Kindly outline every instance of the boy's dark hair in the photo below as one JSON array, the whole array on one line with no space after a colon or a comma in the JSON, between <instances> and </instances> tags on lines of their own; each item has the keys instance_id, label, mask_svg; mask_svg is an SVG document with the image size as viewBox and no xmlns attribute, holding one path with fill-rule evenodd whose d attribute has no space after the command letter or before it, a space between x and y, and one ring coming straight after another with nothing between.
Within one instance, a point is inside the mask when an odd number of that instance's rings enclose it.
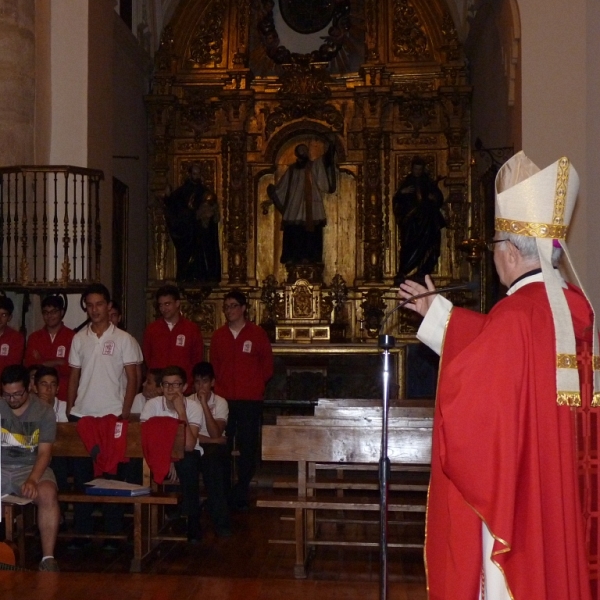
<instances>
[{"instance_id":1,"label":"boy's dark hair","mask_svg":"<svg viewBox=\"0 0 600 600\"><path fill-rule=\"evenodd\" d=\"M224 295L224 302L228 299L233 299L237 301L240 305L245 306L247 305L247 299L245 295L241 291L237 290L233 290Z\"/></svg>"},{"instance_id":2,"label":"boy's dark hair","mask_svg":"<svg viewBox=\"0 0 600 600\"><path fill-rule=\"evenodd\" d=\"M28 367L27 368L28 373L31 375L32 372L36 373L39 369L43 368L43 365L39 364L33 364Z\"/></svg>"},{"instance_id":3,"label":"boy's dark hair","mask_svg":"<svg viewBox=\"0 0 600 600\"><path fill-rule=\"evenodd\" d=\"M0 383L4 385L21 382L26 391L28 389L30 376L27 368L19 364L13 364L15 365L10 365L4 368L0 377Z\"/></svg>"},{"instance_id":4,"label":"boy's dark hair","mask_svg":"<svg viewBox=\"0 0 600 600\"><path fill-rule=\"evenodd\" d=\"M206 361L202 361L193 366L192 372L192 376L194 379L198 377L204 378L205 377L210 377L210 379L215 379L215 375L213 367L211 363Z\"/></svg>"},{"instance_id":5,"label":"boy's dark hair","mask_svg":"<svg viewBox=\"0 0 600 600\"><path fill-rule=\"evenodd\" d=\"M58 295L49 295L42 300L41 304L41 308L52 307L57 309L61 311L64 310L64 301L62 297Z\"/></svg>"},{"instance_id":6,"label":"boy's dark hair","mask_svg":"<svg viewBox=\"0 0 600 600\"><path fill-rule=\"evenodd\" d=\"M14 310L14 305L13 301L9 298L5 296L0 296L0 310L5 310L11 315L13 314Z\"/></svg>"},{"instance_id":7,"label":"boy's dark hair","mask_svg":"<svg viewBox=\"0 0 600 600\"><path fill-rule=\"evenodd\" d=\"M153 376L156 384L160 386L162 378L163 373L163 369L156 368L152 368L147 370L146 376L151 375Z\"/></svg>"},{"instance_id":8,"label":"boy's dark hair","mask_svg":"<svg viewBox=\"0 0 600 600\"><path fill-rule=\"evenodd\" d=\"M112 302L112 309L116 310L119 315L122 315L122 309L120 303L114 300Z\"/></svg>"},{"instance_id":9,"label":"boy's dark hair","mask_svg":"<svg viewBox=\"0 0 600 600\"><path fill-rule=\"evenodd\" d=\"M59 380L59 376L57 371L54 367L42 366L37 369L37 370L34 376L34 384L37 386L40 380L45 376L52 376L56 378L57 384Z\"/></svg>"},{"instance_id":10,"label":"boy's dark hair","mask_svg":"<svg viewBox=\"0 0 600 600\"><path fill-rule=\"evenodd\" d=\"M103 296L107 303L111 303L110 293L106 286L100 283L95 283L90 285L86 288L82 294L82 303L85 305L88 296L92 294L97 294Z\"/></svg>"},{"instance_id":11,"label":"boy's dark hair","mask_svg":"<svg viewBox=\"0 0 600 600\"><path fill-rule=\"evenodd\" d=\"M161 377L161 385L163 379L168 376L179 376L182 380L183 384L187 384L187 378L186 373L184 369L178 366L169 366L162 370Z\"/></svg>"},{"instance_id":12,"label":"boy's dark hair","mask_svg":"<svg viewBox=\"0 0 600 600\"><path fill-rule=\"evenodd\" d=\"M156 293L156 301L158 302L159 298L166 296L172 296L175 301L179 301L181 298L179 289L173 285L166 285L159 288Z\"/></svg>"}]
</instances>

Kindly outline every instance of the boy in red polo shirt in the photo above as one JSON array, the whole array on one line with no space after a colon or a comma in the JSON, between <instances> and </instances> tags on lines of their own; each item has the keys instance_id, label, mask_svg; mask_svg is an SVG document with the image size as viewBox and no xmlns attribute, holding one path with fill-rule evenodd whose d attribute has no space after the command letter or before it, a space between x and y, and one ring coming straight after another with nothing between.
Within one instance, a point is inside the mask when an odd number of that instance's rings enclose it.
<instances>
[{"instance_id":1,"label":"boy in red polo shirt","mask_svg":"<svg viewBox=\"0 0 600 600\"><path fill-rule=\"evenodd\" d=\"M147 369L163 369L174 364L181 367L186 371L187 382L193 382L192 373L192 367L203 359L203 340L199 327L181 314L181 305L179 289L171 284L158 289L156 293L156 300L161 317L148 325L144 333L143 344L143 353ZM189 383L184 393L191 393L193 384Z\"/></svg>"},{"instance_id":2,"label":"boy in red polo shirt","mask_svg":"<svg viewBox=\"0 0 600 600\"><path fill-rule=\"evenodd\" d=\"M8 323L11 321L14 310L14 306L13 301L9 298L4 296L0 296L0 373L6 366L22 363L24 350L24 338L22 334L9 326Z\"/></svg>"},{"instance_id":3,"label":"boy in red polo shirt","mask_svg":"<svg viewBox=\"0 0 600 600\"><path fill-rule=\"evenodd\" d=\"M46 326L32 333L28 338L24 361L26 368L36 364L55 368L59 375L57 399L66 402L70 370L68 359L74 332L63 324L63 320L65 312L62 296L52 295L43 299L41 304L42 316Z\"/></svg>"}]
</instances>

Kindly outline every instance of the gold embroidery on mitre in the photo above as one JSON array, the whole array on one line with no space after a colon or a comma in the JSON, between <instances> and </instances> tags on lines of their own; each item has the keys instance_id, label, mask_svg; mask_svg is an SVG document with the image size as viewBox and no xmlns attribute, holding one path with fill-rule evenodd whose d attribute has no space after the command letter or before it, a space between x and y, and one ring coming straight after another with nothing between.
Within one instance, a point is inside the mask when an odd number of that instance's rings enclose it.
<instances>
[{"instance_id":1,"label":"gold embroidery on mitre","mask_svg":"<svg viewBox=\"0 0 600 600\"><path fill-rule=\"evenodd\" d=\"M568 231L568 227L563 225L555 225L543 223L539 223L518 221L501 218L495 218L495 230L531 237L557 239L565 239Z\"/></svg>"},{"instance_id":2,"label":"gold embroidery on mitre","mask_svg":"<svg viewBox=\"0 0 600 600\"><path fill-rule=\"evenodd\" d=\"M581 396L580 392L557 392L557 404L560 406L566 406L577 407L581 406Z\"/></svg>"},{"instance_id":3,"label":"gold embroidery on mitre","mask_svg":"<svg viewBox=\"0 0 600 600\"><path fill-rule=\"evenodd\" d=\"M557 361L556 365L558 369L577 369L577 358L575 354L557 354Z\"/></svg>"},{"instance_id":4,"label":"gold embroidery on mitre","mask_svg":"<svg viewBox=\"0 0 600 600\"><path fill-rule=\"evenodd\" d=\"M600 369L600 356L594 355L593 358L593 370L595 371L599 371Z\"/></svg>"},{"instance_id":5,"label":"gold embroidery on mitre","mask_svg":"<svg viewBox=\"0 0 600 600\"><path fill-rule=\"evenodd\" d=\"M557 175L553 216L552 223L555 225L562 225L564 222L564 216L569 176L569 159L566 157L562 157L558 162Z\"/></svg>"},{"instance_id":6,"label":"gold embroidery on mitre","mask_svg":"<svg viewBox=\"0 0 600 600\"><path fill-rule=\"evenodd\" d=\"M592 401L591 406L596 408L600 407L600 393L594 393Z\"/></svg>"}]
</instances>

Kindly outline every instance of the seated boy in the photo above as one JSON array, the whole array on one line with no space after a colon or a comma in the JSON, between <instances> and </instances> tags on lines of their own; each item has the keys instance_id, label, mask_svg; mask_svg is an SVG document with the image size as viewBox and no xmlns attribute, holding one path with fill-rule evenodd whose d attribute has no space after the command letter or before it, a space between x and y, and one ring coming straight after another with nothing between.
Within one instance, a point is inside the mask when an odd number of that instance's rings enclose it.
<instances>
[{"instance_id":1,"label":"seated boy","mask_svg":"<svg viewBox=\"0 0 600 600\"><path fill-rule=\"evenodd\" d=\"M147 401L141 412L140 421L144 422L154 417L168 416L182 421L186 424L185 441L186 439L184 458L174 465L182 486L183 504L182 509L188 518L187 533L188 541L195 543L200 539L199 477L197 468L195 478L193 472L193 457L198 446L197 439L199 428L203 418L202 408L197 401L187 399L182 395L186 385L186 375L185 370L177 366L170 366L162 370L161 383L164 395L155 397Z\"/></svg>"},{"instance_id":2,"label":"seated boy","mask_svg":"<svg viewBox=\"0 0 600 600\"><path fill-rule=\"evenodd\" d=\"M59 372L53 367L37 366L34 375L32 392L36 394L41 401L51 407L55 416L57 422L69 422L66 413L66 401L59 400L57 397L59 386ZM53 456L50 465L57 482L58 490L62 492L69 490L68 477L72 470L71 460L67 457L59 457ZM61 515L61 527L64 522L64 518ZM33 368L29 367L30 376Z\"/></svg>"},{"instance_id":3,"label":"seated boy","mask_svg":"<svg viewBox=\"0 0 600 600\"><path fill-rule=\"evenodd\" d=\"M193 452L193 459L202 475L207 494L207 505L211 519L218 535L225 538L231 535L227 498L227 480L229 473L228 448L226 442L225 432L228 416L228 404L225 399L214 394L213 390L215 379L213 367L209 362L199 362L193 368L192 373L195 393L187 398L199 403L202 407L203 419L201 423L198 438L202 450Z\"/></svg>"},{"instance_id":4,"label":"seated boy","mask_svg":"<svg viewBox=\"0 0 600 600\"><path fill-rule=\"evenodd\" d=\"M56 418L53 410L36 396L28 391L29 383L29 374L26 368L21 365L10 365L4 368L0 377L2 396L0 400L1 436L1 494L16 494L30 499L38 506L38 524L40 532L43 557L39 565L40 571L59 571L58 565L53 555L59 525L60 513L57 498L57 487L55 477L49 466L56 433Z\"/></svg>"},{"instance_id":5,"label":"seated boy","mask_svg":"<svg viewBox=\"0 0 600 600\"><path fill-rule=\"evenodd\" d=\"M57 422L69 422L66 413L66 401L62 401L57 398L57 394L59 387L59 377L58 372L54 367L38 366L33 375L33 391L38 397L41 400L50 406L53 410L55 414Z\"/></svg>"},{"instance_id":6,"label":"seated boy","mask_svg":"<svg viewBox=\"0 0 600 600\"><path fill-rule=\"evenodd\" d=\"M142 391L135 396L131 410L131 414L141 414L142 411L147 401L163 394L161 385L162 369L149 369L147 372L146 377L142 385Z\"/></svg>"}]
</instances>

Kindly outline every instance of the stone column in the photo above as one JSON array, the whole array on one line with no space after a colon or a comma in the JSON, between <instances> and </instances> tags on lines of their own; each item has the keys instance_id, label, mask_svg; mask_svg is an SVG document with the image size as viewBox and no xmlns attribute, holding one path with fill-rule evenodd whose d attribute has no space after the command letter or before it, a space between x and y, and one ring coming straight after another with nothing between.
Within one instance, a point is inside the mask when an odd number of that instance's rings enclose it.
<instances>
[{"instance_id":1,"label":"stone column","mask_svg":"<svg viewBox=\"0 0 600 600\"><path fill-rule=\"evenodd\" d=\"M33 163L34 159L35 71L35 0L0 0L0 164L4 166Z\"/></svg>"}]
</instances>

